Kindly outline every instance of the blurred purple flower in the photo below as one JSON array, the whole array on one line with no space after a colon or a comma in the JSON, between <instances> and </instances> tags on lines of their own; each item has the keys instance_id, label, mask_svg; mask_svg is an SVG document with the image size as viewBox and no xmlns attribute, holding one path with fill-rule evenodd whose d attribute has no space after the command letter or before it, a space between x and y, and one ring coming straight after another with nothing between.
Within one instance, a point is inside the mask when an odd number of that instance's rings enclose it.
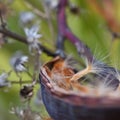
<instances>
[{"instance_id":1,"label":"blurred purple flower","mask_svg":"<svg viewBox=\"0 0 120 120\"><path fill-rule=\"evenodd\" d=\"M29 44L29 48L30 52L34 49L38 50L39 53L41 53L41 51L39 45L40 43L38 39L42 37L41 33L40 35L39 33L38 35L39 27L38 25L36 25L32 26L29 30L29 28L25 28L24 30L26 35L28 44Z\"/></svg>"},{"instance_id":2,"label":"blurred purple flower","mask_svg":"<svg viewBox=\"0 0 120 120\"><path fill-rule=\"evenodd\" d=\"M7 81L7 79L9 75L6 73L2 73L0 76L0 87L10 86L10 83L11 82Z\"/></svg>"},{"instance_id":3,"label":"blurred purple flower","mask_svg":"<svg viewBox=\"0 0 120 120\"><path fill-rule=\"evenodd\" d=\"M22 55L22 53L20 52L18 52L11 58L10 63L15 71L17 72L21 72L26 70L26 68L24 64L27 62L28 62L28 56Z\"/></svg>"},{"instance_id":4,"label":"blurred purple flower","mask_svg":"<svg viewBox=\"0 0 120 120\"><path fill-rule=\"evenodd\" d=\"M58 0L46 0L44 1L47 6L53 9L57 7L58 3Z\"/></svg>"},{"instance_id":5,"label":"blurred purple flower","mask_svg":"<svg viewBox=\"0 0 120 120\"><path fill-rule=\"evenodd\" d=\"M32 21L35 17L35 15L31 12L21 12L20 15L20 23L26 24Z\"/></svg>"},{"instance_id":6,"label":"blurred purple flower","mask_svg":"<svg viewBox=\"0 0 120 120\"><path fill-rule=\"evenodd\" d=\"M12 107L10 112L11 114L15 114L20 120L42 120L41 115L40 117L39 113L35 112L30 109L30 107L24 108L16 107Z\"/></svg>"}]
</instances>

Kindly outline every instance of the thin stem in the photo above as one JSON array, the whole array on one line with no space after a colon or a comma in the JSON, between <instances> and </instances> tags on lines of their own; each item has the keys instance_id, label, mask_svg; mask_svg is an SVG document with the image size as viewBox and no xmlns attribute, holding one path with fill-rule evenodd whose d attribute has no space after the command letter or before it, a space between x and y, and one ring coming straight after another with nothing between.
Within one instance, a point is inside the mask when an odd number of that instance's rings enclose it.
<instances>
[{"instance_id":1,"label":"thin stem","mask_svg":"<svg viewBox=\"0 0 120 120\"><path fill-rule=\"evenodd\" d=\"M6 26L6 24L3 19L2 14L0 9L0 19L2 28L5 28Z\"/></svg>"},{"instance_id":2,"label":"thin stem","mask_svg":"<svg viewBox=\"0 0 120 120\"><path fill-rule=\"evenodd\" d=\"M26 44L28 44L28 43L25 37L21 36L20 35L13 32L7 29L0 28L0 33L1 33L7 36L17 40Z\"/></svg>"},{"instance_id":3,"label":"thin stem","mask_svg":"<svg viewBox=\"0 0 120 120\"><path fill-rule=\"evenodd\" d=\"M58 34L56 45L57 50L56 53L57 54L63 58L65 57L64 50L64 41L65 39L64 38L60 33L59 31Z\"/></svg>"},{"instance_id":4,"label":"thin stem","mask_svg":"<svg viewBox=\"0 0 120 120\"><path fill-rule=\"evenodd\" d=\"M4 34L6 36L10 37L23 43L28 44L27 39L24 37L9 30L4 28L4 29L0 27L0 33ZM39 45L40 49L45 53L50 56L55 57L56 55L56 54L52 52L44 46L40 44Z\"/></svg>"},{"instance_id":5,"label":"thin stem","mask_svg":"<svg viewBox=\"0 0 120 120\"><path fill-rule=\"evenodd\" d=\"M33 6L30 2L26 1L25 2L30 9L32 9L32 10L35 14L43 19L47 20L48 19L48 15L47 17L46 13L43 12Z\"/></svg>"},{"instance_id":6,"label":"thin stem","mask_svg":"<svg viewBox=\"0 0 120 120\"><path fill-rule=\"evenodd\" d=\"M79 54L87 58L88 60L88 61L92 62L93 60L93 56L89 48L83 43L82 42L82 41L75 36L71 31L68 26L66 20L65 9L68 3L68 0L61 0L59 1L58 10L58 14L57 12L58 18L58 27L60 35L64 36L64 37L69 39L67 40L70 40L76 47Z\"/></svg>"},{"instance_id":7,"label":"thin stem","mask_svg":"<svg viewBox=\"0 0 120 120\"><path fill-rule=\"evenodd\" d=\"M33 77L33 81L36 81L37 79L37 77L39 73L37 72L39 72L40 64L39 53L37 52L36 51L35 60L33 64L34 64L34 70Z\"/></svg>"},{"instance_id":8,"label":"thin stem","mask_svg":"<svg viewBox=\"0 0 120 120\"><path fill-rule=\"evenodd\" d=\"M33 77L29 71L28 69L26 72L29 77L33 78Z\"/></svg>"},{"instance_id":9,"label":"thin stem","mask_svg":"<svg viewBox=\"0 0 120 120\"><path fill-rule=\"evenodd\" d=\"M33 82L29 80L27 81L21 81L21 83L18 81L11 81L11 84L26 84L31 83Z\"/></svg>"},{"instance_id":10,"label":"thin stem","mask_svg":"<svg viewBox=\"0 0 120 120\"><path fill-rule=\"evenodd\" d=\"M44 8L45 13L47 17L47 20L49 28L50 34L51 32L52 39L54 39L54 31L52 23L51 14L51 10L46 6L44 2L42 2L42 4Z\"/></svg>"}]
</instances>

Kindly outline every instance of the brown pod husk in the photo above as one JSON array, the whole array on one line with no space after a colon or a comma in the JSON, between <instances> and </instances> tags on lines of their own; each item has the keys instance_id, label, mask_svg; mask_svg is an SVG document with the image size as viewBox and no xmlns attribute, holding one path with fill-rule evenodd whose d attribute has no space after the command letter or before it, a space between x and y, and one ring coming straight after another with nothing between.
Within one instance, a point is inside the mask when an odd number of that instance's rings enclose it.
<instances>
[{"instance_id":1,"label":"brown pod husk","mask_svg":"<svg viewBox=\"0 0 120 120\"><path fill-rule=\"evenodd\" d=\"M71 90L67 90L59 87L56 87L56 85L52 84L51 79L51 74L50 74L56 62L57 62L62 59L59 57L58 57L47 63L41 68L40 75L40 80L42 96L43 101L47 111L52 118L52 119L57 120L120 120L120 99L118 98L114 98L106 96L90 96L82 94L82 92L80 92L78 93Z\"/></svg>"}]
</instances>

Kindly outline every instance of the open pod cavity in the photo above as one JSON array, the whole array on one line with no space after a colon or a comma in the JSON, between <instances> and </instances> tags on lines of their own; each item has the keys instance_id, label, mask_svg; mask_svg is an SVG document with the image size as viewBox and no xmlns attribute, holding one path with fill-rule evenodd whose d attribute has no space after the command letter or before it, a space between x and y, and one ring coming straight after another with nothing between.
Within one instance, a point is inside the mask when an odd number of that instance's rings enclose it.
<instances>
[{"instance_id":1,"label":"open pod cavity","mask_svg":"<svg viewBox=\"0 0 120 120\"><path fill-rule=\"evenodd\" d=\"M56 57L51 61L42 66L40 72L40 80L42 96L43 101L46 108L50 116L55 120L120 120L120 98L118 94L119 94L119 88L118 86L118 90L110 92L107 96L107 94L101 95L97 94L98 91L96 92L95 88L91 88L90 90L88 86L79 85L81 83L77 83L78 85L71 83L70 79L75 73L71 66L67 68L64 65L64 71L63 69L62 62L66 61L59 57ZM64 79L62 79L63 77L64 75ZM56 78L54 76L55 74Z\"/></svg>"}]
</instances>

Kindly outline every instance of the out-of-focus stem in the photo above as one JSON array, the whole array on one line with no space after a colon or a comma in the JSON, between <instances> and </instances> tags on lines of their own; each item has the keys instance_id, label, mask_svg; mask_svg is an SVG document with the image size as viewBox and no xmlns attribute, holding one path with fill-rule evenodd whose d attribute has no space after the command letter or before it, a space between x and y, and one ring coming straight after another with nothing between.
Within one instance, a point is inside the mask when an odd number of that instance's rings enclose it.
<instances>
[{"instance_id":1,"label":"out-of-focus stem","mask_svg":"<svg viewBox=\"0 0 120 120\"><path fill-rule=\"evenodd\" d=\"M4 34L6 36L10 37L23 43L28 44L27 39L24 37L9 30L5 28L0 27L0 33ZM52 52L44 46L40 44L39 45L40 49L45 53L50 56L55 57L56 55L56 54Z\"/></svg>"},{"instance_id":2,"label":"out-of-focus stem","mask_svg":"<svg viewBox=\"0 0 120 120\"><path fill-rule=\"evenodd\" d=\"M58 16L58 31L60 36L61 34L62 38L66 38L72 42L76 47L79 54L87 58L88 61L91 62L93 61L93 56L89 48L83 43L82 42L82 41L73 34L69 28L67 24L66 19L65 9L68 3L68 0L60 0L59 2L57 14ZM63 42L65 41L63 40L61 40L61 45L62 43Z\"/></svg>"}]
</instances>

